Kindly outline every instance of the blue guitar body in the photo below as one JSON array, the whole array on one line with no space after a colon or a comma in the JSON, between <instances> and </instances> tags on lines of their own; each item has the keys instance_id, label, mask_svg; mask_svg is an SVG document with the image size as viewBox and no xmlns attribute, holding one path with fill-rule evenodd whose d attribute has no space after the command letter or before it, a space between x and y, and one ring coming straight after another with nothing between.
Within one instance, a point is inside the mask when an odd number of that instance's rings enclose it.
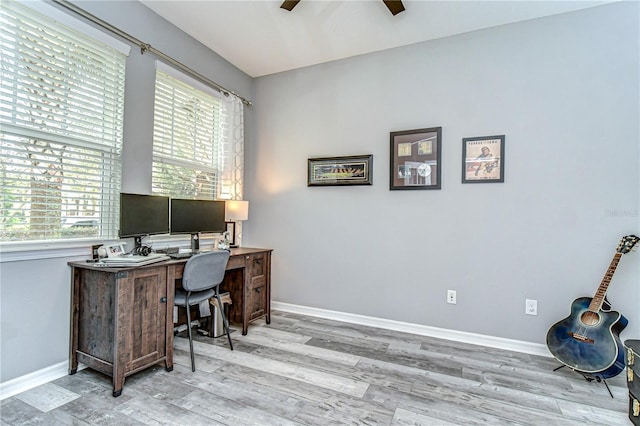
<instances>
[{"instance_id":1,"label":"blue guitar body","mask_svg":"<svg viewBox=\"0 0 640 426\"><path fill-rule=\"evenodd\" d=\"M555 358L566 366L581 373L600 379L605 379L616 376L625 368L624 350L619 337L620 332L627 326L628 320L618 312L609 310L609 305L605 299L606 292L620 260L622 256L632 250L639 241L640 237L633 235L629 235L622 238L608 269L593 299L586 297L576 299L571 305L571 314L566 318L553 325L548 331L546 338L548 348ZM602 309L605 304L607 309Z\"/></svg>"},{"instance_id":2,"label":"blue guitar body","mask_svg":"<svg viewBox=\"0 0 640 426\"><path fill-rule=\"evenodd\" d=\"M576 299L572 304L570 316L553 325L549 330L546 338L548 348L556 359L568 367L582 373L586 373L597 378L606 379L617 375L625 368L624 349L619 337L620 332L627 326L628 320L618 312L614 311L600 310L596 312L588 310L593 298L584 297Z\"/></svg>"}]
</instances>

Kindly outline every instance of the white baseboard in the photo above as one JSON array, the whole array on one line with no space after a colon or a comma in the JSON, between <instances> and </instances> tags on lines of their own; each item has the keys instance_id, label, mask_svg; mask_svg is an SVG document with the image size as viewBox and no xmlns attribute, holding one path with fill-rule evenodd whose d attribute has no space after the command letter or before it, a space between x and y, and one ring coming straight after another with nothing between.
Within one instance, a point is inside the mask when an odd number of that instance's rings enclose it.
<instances>
[{"instance_id":1,"label":"white baseboard","mask_svg":"<svg viewBox=\"0 0 640 426\"><path fill-rule=\"evenodd\" d=\"M464 332L408 323L385 319L316 308L279 302L271 302L272 309L350 323L439 338L518 352L547 357L552 356L545 345L478 334ZM68 360L0 384L0 400L4 399L67 375L68 371ZM78 371L87 367L82 364L78 366Z\"/></svg>"},{"instance_id":2,"label":"white baseboard","mask_svg":"<svg viewBox=\"0 0 640 426\"><path fill-rule=\"evenodd\" d=\"M45 368L5 382L0 383L0 400L10 397L22 392L26 391L64 376L68 374L69 361L65 361Z\"/></svg>"},{"instance_id":3,"label":"white baseboard","mask_svg":"<svg viewBox=\"0 0 640 426\"><path fill-rule=\"evenodd\" d=\"M304 306L272 301L271 305L272 309L356 324L381 328L391 330L438 338L496 348L547 357L552 357L546 345L491 336L446 329L379 318L315 308Z\"/></svg>"}]
</instances>

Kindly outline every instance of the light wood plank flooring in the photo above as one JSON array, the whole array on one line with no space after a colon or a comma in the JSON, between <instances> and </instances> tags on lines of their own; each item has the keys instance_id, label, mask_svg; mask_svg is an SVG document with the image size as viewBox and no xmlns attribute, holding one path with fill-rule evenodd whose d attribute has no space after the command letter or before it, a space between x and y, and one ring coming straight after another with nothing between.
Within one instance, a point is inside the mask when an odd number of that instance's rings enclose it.
<instances>
[{"instance_id":1,"label":"light wood plank flooring","mask_svg":"<svg viewBox=\"0 0 640 426\"><path fill-rule=\"evenodd\" d=\"M628 397L624 373L608 381L615 398L610 397L603 383L590 382L566 368L553 372L558 363L553 359L281 312L273 312L270 326L261 321L250 326L248 336L232 331L235 351L229 351L226 338L196 337L196 373L191 372L188 339L176 337L175 369L168 373L160 365L127 377L121 397L112 397L110 377L86 369L1 401L1 425L360 425L630 425L627 415Z\"/></svg>"}]
</instances>

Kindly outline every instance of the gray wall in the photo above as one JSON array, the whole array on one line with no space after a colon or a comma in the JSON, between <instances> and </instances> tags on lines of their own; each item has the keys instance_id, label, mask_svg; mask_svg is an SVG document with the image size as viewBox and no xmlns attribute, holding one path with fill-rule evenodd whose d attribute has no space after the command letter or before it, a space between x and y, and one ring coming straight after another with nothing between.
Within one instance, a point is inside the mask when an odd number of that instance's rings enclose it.
<instances>
[{"instance_id":1,"label":"gray wall","mask_svg":"<svg viewBox=\"0 0 640 426\"><path fill-rule=\"evenodd\" d=\"M83 249L51 250L20 255L2 253L0 265L0 381L5 382L68 360L70 308L70 272L66 261L78 259L77 252L90 254L90 245ZM103 20L127 32L157 49L182 62L203 75L246 98L251 98L252 79L222 58L179 30L138 2L122 1L73 2ZM149 54L141 55L138 47L133 47L127 61L122 191L148 193L151 189L151 161L155 64L155 58ZM248 108L245 115L246 135L250 136L252 113ZM37 258L32 260L7 261L11 258ZM44 256L50 259L37 259Z\"/></svg>"},{"instance_id":2,"label":"gray wall","mask_svg":"<svg viewBox=\"0 0 640 426\"><path fill-rule=\"evenodd\" d=\"M624 2L572 13L509 25L263 77L256 80L254 140L247 152L247 197L251 202L250 220L243 225L249 245L274 247L272 300L288 303L543 344L548 327L569 314L570 303L579 296L593 296L623 235L639 233L639 37L638 2ZM436 126L443 126L442 190L389 191L389 132ZM506 183L461 184L462 137L506 134ZM306 187L307 157L374 154L373 187ZM615 308L628 316L630 324L623 336L637 338L640 331L639 254L624 255L607 293ZM525 298L538 299L538 316L525 315ZM446 304L446 289L457 290L457 305Z\"/></svg>"},{"instance_id":3,"label":"gray wall","mask_svg":"<svg viewBox=\"0 0 640 426\"><path fill-rule=\"evenodd\" d=\"M255 83L248 77L136 2L90 2L77 4L255 102L255 107L246 109L246 199L251 201L250 220L244 223L244 245L274 247L272 300L540 343L549 325L568 314L569 304L575 297L594 293L622 235L638 232L638 140L638 4L617 4L583 12L507 26L261 78ZM0 366L3 382L68 360L69 315L69 256L51 250L51 260L0 261ZM134 49L128 58L123 189L134 192L149 191L154 59ZM432 126L443 126L443 188L439 191L388 191L388 133L392 131ZM506 182L502 184L461 185L461 137L503 134L507 136ZM306 159L313 156L374 153L373 187L306 188ZM623 257L609 294L616 307L630 318L626 335L638 337L639 261L637 253ZM524 316L524 298L539 300L539 316ZM447 288L458 290L458 305L446 305L445 296Z\"/></svg>"}]
</instances>

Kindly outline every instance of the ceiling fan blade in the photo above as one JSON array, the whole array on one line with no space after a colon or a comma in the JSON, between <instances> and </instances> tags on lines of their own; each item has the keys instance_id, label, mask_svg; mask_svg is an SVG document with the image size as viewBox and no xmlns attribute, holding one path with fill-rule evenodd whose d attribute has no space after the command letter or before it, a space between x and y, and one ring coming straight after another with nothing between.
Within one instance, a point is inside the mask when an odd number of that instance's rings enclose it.
<instances>
[{"instance_id":1,"label":"ceiling fan blade","mask_svg":"<svg viewBox=\"0 0 640 426\"><path fill-rule=\"evenodd\" d=\"M298 4L300 0L285 0L280 7L289 11L293 11L291 10Z\"/></svg>"},{"instance_id":2,"label":"ceiling fan blade","mask_svg":"<svg viewBox=\"0 0 640 426\"><path fill-rule=\"evenodd\" d=\"M405 10L401 0L383 0L384 3L392 14L394 16L401 12Z\"/></svg>"}]
</instances>

